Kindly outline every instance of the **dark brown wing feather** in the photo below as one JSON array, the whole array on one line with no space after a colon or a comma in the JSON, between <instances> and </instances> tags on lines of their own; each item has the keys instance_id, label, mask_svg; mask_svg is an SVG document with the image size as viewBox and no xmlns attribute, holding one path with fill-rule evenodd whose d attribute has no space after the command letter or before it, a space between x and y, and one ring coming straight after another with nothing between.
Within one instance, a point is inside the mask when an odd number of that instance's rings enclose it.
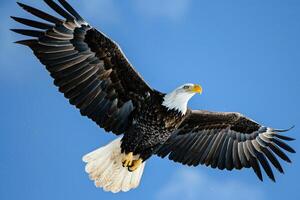
<instances>
[{"instance_id":1,"label":"dark brown wing feather","mask_svg":"<svg viewBox=\"0 0 300 200\"><path fill-rule=\"evenodd\" d=\"M66 19L60 19L37 9L18 2L23 9L48 22L40 22L17 17L11 17L16 21L23 24L37 29L30 30L24 29L12 29L12 31L34 38L31 39L19 41L17 43L29 46L37 57L46 67L54 79L54 83L70 102L80 109L81 114L90 118L107 131L111 131L116 134L120 134L124 132L130 122L129 116L133 109L139 106L142 100L152 94L152 90L135 70L128 61L118 45L102 33L93 28L64 0L59 0L60 5L52 0L45 0L48 6Z\"/></svg>"},{"instance_id":2,"label":"dark brown wing feather","mask_svg":"<svg viewBox=\"0 0 300 200\"><path fill-rule=\"evenodd\" d=\"M270 163L282 173L284 172L277 158L277 156L286 161L291 162L282 149L292 153L296 152L282 140L289 141L294 139L292 138L278 134L278 132L284 132L284 130L277 130L262 126L238 113L230 113L199 111L192 111L191 113L163 146L157 151L157 155L161 157L165 157L169 155L169 159L190 166L196 166L200 164L215 168L231 170L234 169L248 168L252 167L259 179L262 180L261 166L270 178L275 181L272 169Z\"/></svg>"}]
</instances>

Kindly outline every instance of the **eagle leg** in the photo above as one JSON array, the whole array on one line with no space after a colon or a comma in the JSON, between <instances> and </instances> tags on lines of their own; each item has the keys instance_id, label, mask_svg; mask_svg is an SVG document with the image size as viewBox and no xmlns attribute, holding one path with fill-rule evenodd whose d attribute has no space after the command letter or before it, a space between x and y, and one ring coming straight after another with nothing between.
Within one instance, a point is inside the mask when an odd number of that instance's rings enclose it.
<instances>
[{"instance_id":1,"label":"eagle leg","mask_svg":"<svg viewBox=\"0 0 300 200\"><path fill-rule=\"evenodd\" d=\"M133 152L129 152L131 153L126 154L123 159L122 162L123 167L127 167L132 166L133 160Z\"/></svg>"},{"instance_id":2,"label":"eagle leg","mask_svg":"<svg viewBox=\"0 0 300 200\"><path fill-rule=\"evenodd\" d=\"M132 172L139 168L140 165L142 164L143 160L144 159L140 158L136 160L133 160L132 165L128 167L128 169L131 173Z\"/></svg>"}]
</instances>

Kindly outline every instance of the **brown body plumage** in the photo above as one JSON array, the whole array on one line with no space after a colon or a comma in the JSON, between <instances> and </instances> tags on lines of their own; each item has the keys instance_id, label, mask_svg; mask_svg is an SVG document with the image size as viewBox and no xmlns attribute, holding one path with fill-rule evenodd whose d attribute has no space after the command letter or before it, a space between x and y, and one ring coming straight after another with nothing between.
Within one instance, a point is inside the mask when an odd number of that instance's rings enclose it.
<instances>
[{"instance_id":1,"label":"brown body plumage","mask_svg":"<svg viewBox=\"0 0 300 200\"><path fill-rule=\"evenodd\" d=\"M132 113L132 124L124 134L122 141L122 150L127 153L132 152L135 154L140 154L141 158L144 160L148 159L155 151L160 148L171 135L178 127L184 119L185 119L186 115L182 115L179 111L172 109L170 110L166 107L162 105L163 99L164 94L158 93L160 92L156 92L144 100L143 104L137 109Z\"/></svg>"}]
</instances>

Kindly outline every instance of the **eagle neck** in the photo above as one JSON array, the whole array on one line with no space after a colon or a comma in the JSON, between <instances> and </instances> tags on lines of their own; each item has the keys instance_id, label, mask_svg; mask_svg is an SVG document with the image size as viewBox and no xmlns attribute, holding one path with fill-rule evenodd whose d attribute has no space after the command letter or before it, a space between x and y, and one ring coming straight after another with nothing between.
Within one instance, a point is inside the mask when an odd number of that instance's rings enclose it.
<instances>
[{"instance_id":1,"label":"eagle neck","mask_svg":"<svg viewBox=\"0 0 300 200\"><path fill-rule=\"evenodd\" d=\"M178 93L175 91L172 92L164 95L162 105L166 107L169 110L173 110L178 112L182 115L185 115L187 111L187 107L189 99L194 95L192 94L182 93Z\"/></svg>"}]
</instances>

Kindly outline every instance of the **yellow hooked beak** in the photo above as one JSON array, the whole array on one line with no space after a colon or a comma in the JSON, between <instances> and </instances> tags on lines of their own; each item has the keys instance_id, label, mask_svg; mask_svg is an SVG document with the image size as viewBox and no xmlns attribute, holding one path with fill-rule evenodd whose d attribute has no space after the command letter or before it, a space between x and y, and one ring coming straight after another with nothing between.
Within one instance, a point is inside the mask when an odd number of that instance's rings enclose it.
<instances>
[{"instance_id":1,"label":"yellow hooked beak","mask_svg":"<svg viewBox=\"0 0 300 200\"><path fill-rule=\"evenodd\" d=\"M202 94L202 87L200 85L196 84L195 83L191 90L193 92L197 93Z\"/></svg>"}]
</instances>

